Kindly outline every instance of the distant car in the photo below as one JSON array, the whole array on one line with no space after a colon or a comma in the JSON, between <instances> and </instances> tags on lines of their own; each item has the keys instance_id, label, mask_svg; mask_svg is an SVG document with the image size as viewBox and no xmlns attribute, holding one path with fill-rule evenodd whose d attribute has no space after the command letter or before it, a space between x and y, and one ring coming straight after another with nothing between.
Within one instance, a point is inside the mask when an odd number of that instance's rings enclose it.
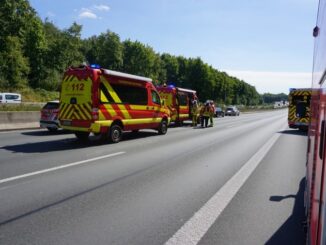
<instances>
[{"instance_id":1,"label":"distant car","mask_svg":"<svg viewBox=\"0 0 326 245\"><path fill-rule=\"evenodd\" d=\"M60 127L58 118L59 108L59 101L57 100L53 101L51 101L47 102L45 106L41 109L41 113L40 126L42 128L46 128L50 131L52 132L57 131Z\"/></svg>"},{"instance_id":2,"label":"distant car","mask_svg":"<svg viewBox=\"0 0 326 245\"><path fill-rule=\"evenodd\" d=\"M21 103L21 94L15 93L0 93L0 104L13 103Z\"/></svg>"},{"instance_id":3,"label":"distant car","mask_svg":"<svg viewBox=\"0 0 326 245\"><path fill-rule=\"evenodd\" d=\"M236 106L230 106L226 108L225 112L225 116L238 116L240 115L240 111L238 110Z\"/></svg>"},{"instance_id":4,"label":"distant car","mask_svg":"<svg viewBox=\"0 0 326 245\"><path fill-rule=\"evenodd\" d=\"M216 107L215 112L215 117L224 117L224 112L220 107Z\"/></svg>"}]
</instances>

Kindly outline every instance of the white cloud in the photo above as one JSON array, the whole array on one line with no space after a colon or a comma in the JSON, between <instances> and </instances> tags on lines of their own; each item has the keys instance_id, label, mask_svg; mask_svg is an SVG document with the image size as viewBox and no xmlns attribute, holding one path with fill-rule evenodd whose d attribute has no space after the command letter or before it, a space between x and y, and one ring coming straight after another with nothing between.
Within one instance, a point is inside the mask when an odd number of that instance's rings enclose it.
<instances>
[{"instance_id":1,"label":"white cloud","mask_svg":"<svg viewBox=\"0 0 326 245\"><path fill-rule=\"evenodd\" d=\"M100 5L94 5L93 8L100 11L109 11L110 9L110 7L106 5L102 5L104 4Z\"/></svg>"},{"instance_id":2,"label":"white cloud","mask_svg":"<svg viewBox=\"0 0 326 245\"><path fill-rule=\"evenodd\" d=\"M82 8L79 12L79 18L97 19L103 19L96 14L96 13L100 11L104 11L106 12L110 10L110 7L106 5L100 4L102 5L93 5L92 7L88 8ZM75 9L74 11L76 11Z\"/></svg>"},{"instance_id":3,"label":"white cloud","mask_svg":"<svg viewBox=\"0 0 326 245\"><path fill-rule=\"evenodd\" d=\"M91 11L92 10L86 8L82 8L80 14L79 13L79 18L86 18L93 19L97 19L97 15Z\"/></svg>"},{"instance_id":4,"label":"white cloud","mask_svg":"<svg viewBox=\"0 0 326 245\"><path fill-rule=\"evenodd\" d=\"M290 88L307 88L311 87L312 81L312 73L296 72L275 72L241 71L227 70L226 72L230 75L238 78L246 82L251 85L255 86L257 91L260 93L271 93L275 94L280 93L288 93Z\"/></svg>"}]
</instances>

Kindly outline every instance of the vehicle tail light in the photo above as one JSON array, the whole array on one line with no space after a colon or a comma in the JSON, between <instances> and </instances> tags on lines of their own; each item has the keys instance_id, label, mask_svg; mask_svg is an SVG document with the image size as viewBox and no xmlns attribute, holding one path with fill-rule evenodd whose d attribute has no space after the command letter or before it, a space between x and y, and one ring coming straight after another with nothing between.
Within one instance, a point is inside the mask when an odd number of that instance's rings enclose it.
<instances>
[{"instance_id":1,"label":"vehicle tail light","mask_svg":"<svg viewBox=\"0 0 326 245\"><path fill-rule=\"evenodd\" d=\"M93 120L98 120L99 119L99 115L98 108L92 108L92 116Z\"/></svg>"}]
</instances>

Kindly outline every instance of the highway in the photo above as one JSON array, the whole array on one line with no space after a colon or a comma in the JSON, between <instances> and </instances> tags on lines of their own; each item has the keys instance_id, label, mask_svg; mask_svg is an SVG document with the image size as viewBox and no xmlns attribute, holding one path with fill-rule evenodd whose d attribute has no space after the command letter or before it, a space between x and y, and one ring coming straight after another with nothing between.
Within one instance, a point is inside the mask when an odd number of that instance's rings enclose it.
<instances>
[{"instance_id":1,"label":"highway","mask_svg":"<svg viewBox=\"0 0 326 245\"><path fill-rule=\"evenodd\" d=\"M0 245L20 244L194 244L306 244L301 224L304 220L303 198L307 140L306 133L287 128L287 109L274 111L242 114L238 117L215 118L213 128L194 128L189 125L178 127L170 127L166 135L160 136L155 131L145 130L135 134L125 133L121 142L117 144L100 144L94 140L84 143L77 141L73 135L66 132L50 133L45 130L32 130L0 132Z\"/></svg>"}]
</instances>

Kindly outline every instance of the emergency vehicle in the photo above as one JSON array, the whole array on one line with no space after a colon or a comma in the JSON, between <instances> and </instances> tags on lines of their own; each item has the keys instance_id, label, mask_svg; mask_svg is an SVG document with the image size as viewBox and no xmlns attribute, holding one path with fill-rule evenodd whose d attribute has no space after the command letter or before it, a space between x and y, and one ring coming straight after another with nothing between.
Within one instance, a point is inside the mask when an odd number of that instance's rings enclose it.
<instances>
[{"instance_id":1,"label":"emergency vehicle","mask_svg":"<svg viewBox=\"0 0 326 245\"><path fill-rule=\"evenodd\" d=\"M61 88L59 112L59 118L62 128L73 131L78 139L85 140L92 133L101 139L116 143L120 141L122 137L122 131L132 131L136 132L141 129L153 129L157 130L159 134L166 134L170 119L168 108L162 105L160 97L150 78L143 77L105 69L94 66L82 66L77 68L70 68L65 72Z\"/></svg>"},{"instance_id":2,"label":"emergency vehicle","mask_svg":"<svg viewBox=\"0 0 326 245\"><path fill-rule=\"evenodd\" d=\"M325 150L326 146L325 142L326 138L326 69L326 0L320 0L318 11L317 24L313 31L313 35L315 38L314 59L313 64L313 76L311 104L311 121L309 126L308 137L307 160L305 198L305 203L307 222L307 244L312 245L322 245L326 244L326 169Z\"/></svg>"},{"instance_id":3,"label":"emergency vehicle","mask_svg":"<svg viewBox=\"0 0 326 245\"><path fill-rule=\"evenodd\" d=\"M165 101L165 105L170 109L171 117L171 122L178 124L176 125L181 125L184 121L188 120L192 120L192 103L194 99L197 99L196 91L194 90L177 87L170 85L164 85L162 86L156 86L156 90L157 89L161 98Z\"/></svg>"},{"instance_id":4,"label":"emergency vehicle","mask_svg":"<svg viewBox=\"0 0 326 245\"><path fill-rule=\"evenodd\" d=\"M290 89L289 97L288 118L288 124L290 128L297 128L301 130L307 130L310 120L310 105L311 95L312 91L311 88L294 88Z\"/></svg>"}]
</instances>

